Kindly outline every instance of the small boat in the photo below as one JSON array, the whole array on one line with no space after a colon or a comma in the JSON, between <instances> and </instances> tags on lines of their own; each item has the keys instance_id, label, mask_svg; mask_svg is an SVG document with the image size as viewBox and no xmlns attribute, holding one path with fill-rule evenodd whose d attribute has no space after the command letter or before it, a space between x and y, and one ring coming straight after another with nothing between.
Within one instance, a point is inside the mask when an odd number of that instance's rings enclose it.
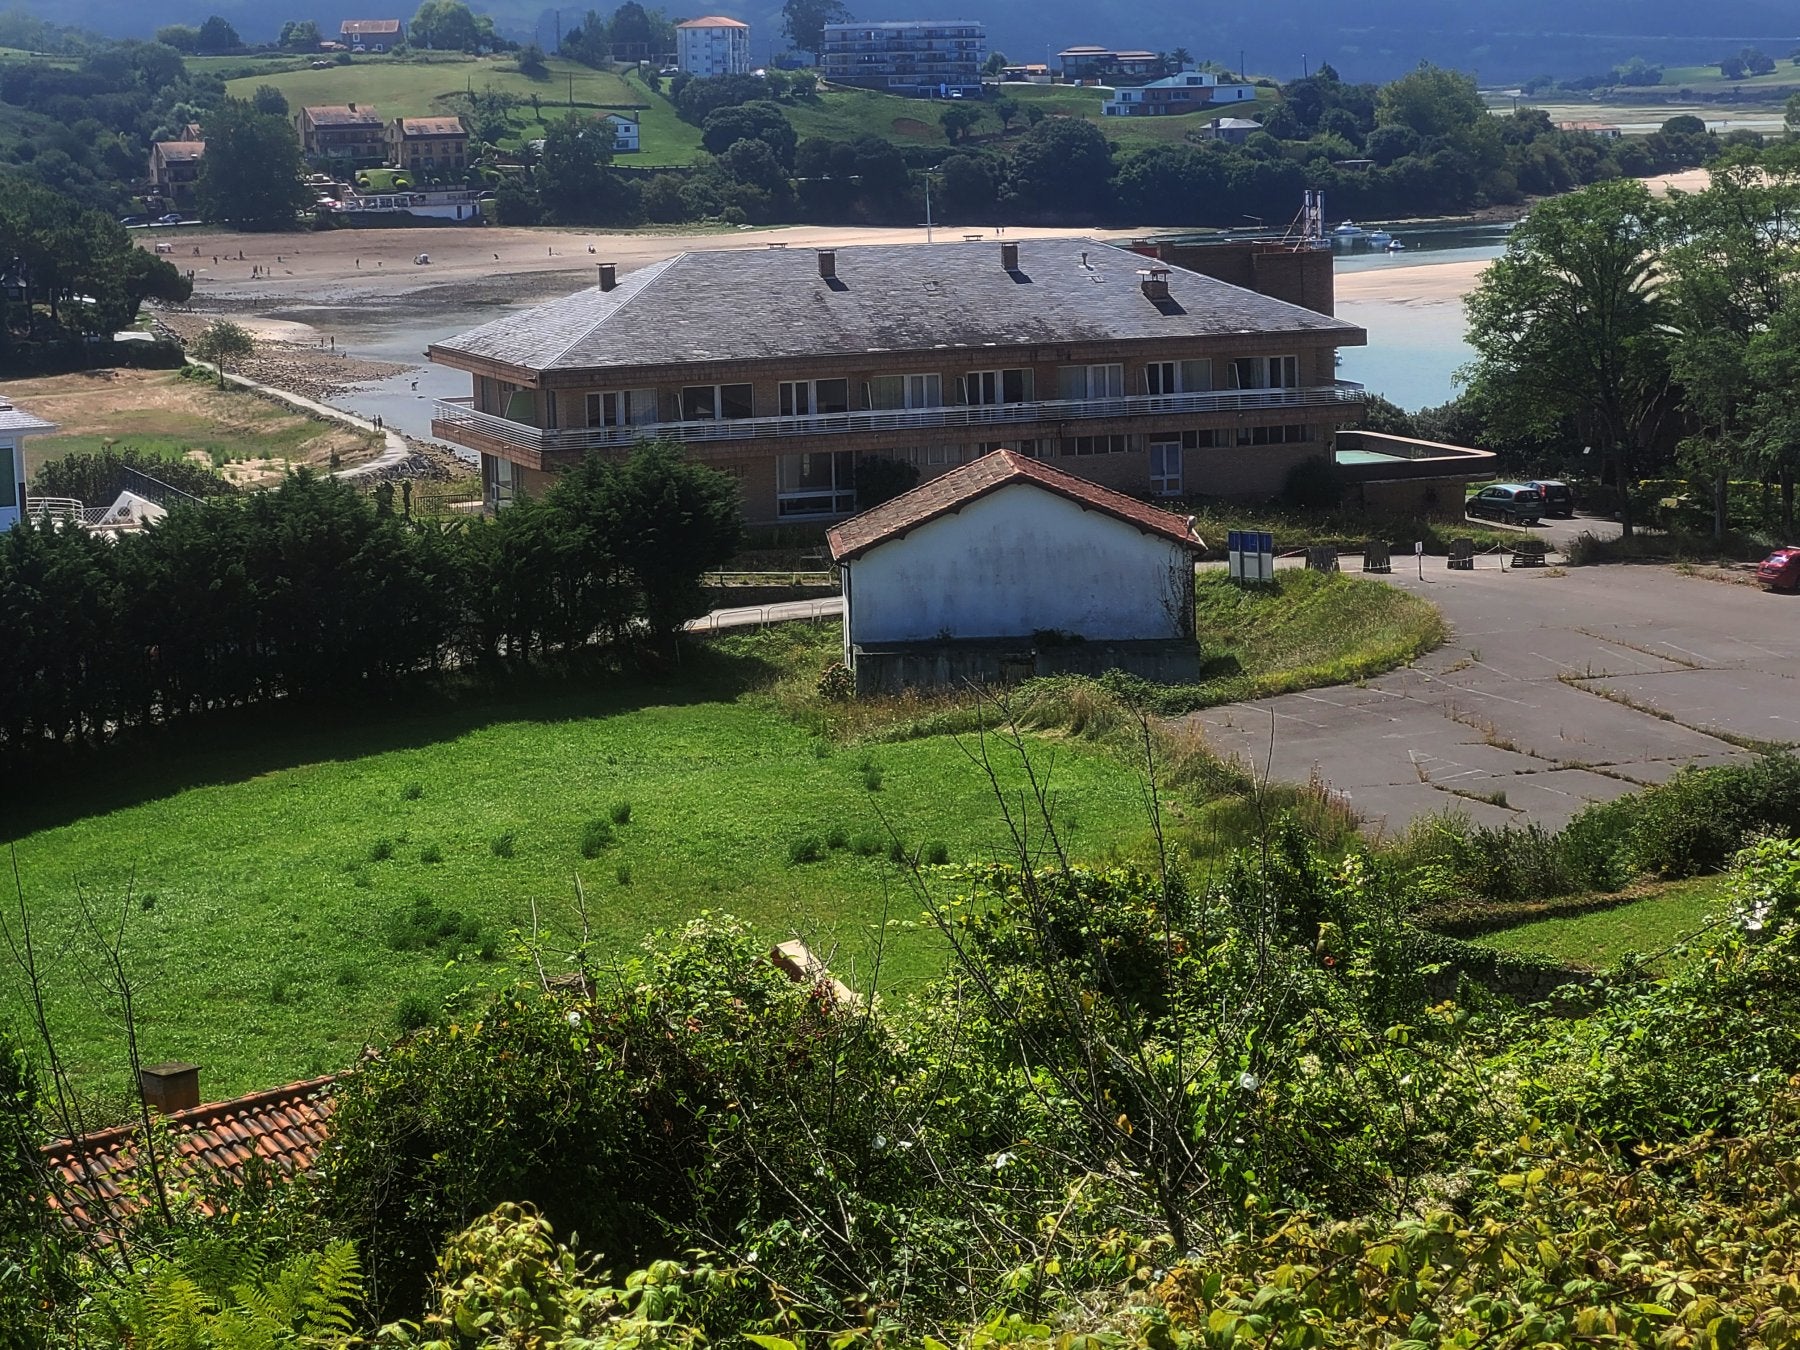
<instances>
[{"instance_id":1,"label":"small boat","mask_svg":"<svg viewBox=\"0 0 1800 1350\"><path fill-rule=\"evenodd\" d=\"M1392 236L1384 230L1377 229L1365 233L1364 242L1371 248L1387 248L1392 241Z\"/></svg>"},{"instance_id":2,"label":"small boat","mask_svg":"<svg viewBox=\"0 0 1800 1350\"><path fill-rule=\"evenodd\" d=\"M1405 251L1407 246L1400 239L1390 239L1385 246L1386 251L1391 252Z\"/></svg>"},{"instance_id":3,"label":"small boat","mask_svg":"<svg viewBox=\"0 0 1800 1350\"><path fill-rule=\"evenodd\" d=\"M1345 220L1331 231L1331 236L1334 242L1352 242L1365 236L1362 228L1351 221Z\"/></svg>"}]
</instances>

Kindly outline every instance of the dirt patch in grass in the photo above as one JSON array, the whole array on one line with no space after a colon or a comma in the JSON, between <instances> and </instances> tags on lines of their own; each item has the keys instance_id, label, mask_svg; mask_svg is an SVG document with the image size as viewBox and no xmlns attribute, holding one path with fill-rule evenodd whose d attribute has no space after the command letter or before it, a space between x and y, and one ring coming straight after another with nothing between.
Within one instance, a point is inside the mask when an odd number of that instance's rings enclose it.
<instances>
[{"instance_id":1,"label":"dirt patch in grass","mask_svg":"<svg viewBox=\"0 0 1800 1350\"><path fill-rule=\"evenodd\" d=\"M100 450L110 444L133 448L164 459L188 459L217 466L235 481L259 483L299 465L326 466L335 452L345 463L369 456L377 448L373 437L287 409L265 398L239 390L223 390L172 371L101 370L8 383L8 396L60 427L56 434L27 440L27 467L32 474L44 463L67 454Z\"/></svg>"},{"instance_id":2,"label":"dirt patch in grass","mask_svg":"<svg viewBox=\"0 0 1800 1350\"><path fill-rule=\"evenodd\" d=\"M906 117L894 118L891 124L894 134L912 139L930 139L934 134L935 129L928 124L918 119Z\"/></svg>"}]
</instances>

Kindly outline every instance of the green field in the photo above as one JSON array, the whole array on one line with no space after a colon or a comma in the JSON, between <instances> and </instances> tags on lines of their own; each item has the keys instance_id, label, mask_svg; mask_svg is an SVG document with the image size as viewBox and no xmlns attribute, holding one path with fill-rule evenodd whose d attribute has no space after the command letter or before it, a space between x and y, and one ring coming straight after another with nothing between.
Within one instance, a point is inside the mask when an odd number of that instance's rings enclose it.
<instances>
[{"instance_id":1,"label":"green field","mask_svg":"<svg viewBox=\"0 0 1800 1350\"><path fill-rule=\"evenodd\" d=\"M1680 67L1665 67L1661 87L1712 91L1727 89L1746 93L1769 92L1783 88L1800 88L1800 67L1787 59L1777 59L1775 70L1767 74L1735 80L1725 79L1717 64Z\"/></svg>"},{"instance_id":2,"label":"green field","mask_svg":"<svg viewBox=\"0 0 1800 1350\"><path fill-rule=\"evenodd\" d=\"M1710 877L1669 885L1654 895L1616 907L1567 916L1543 919L1481 937L1480 942L1509 952L1548 957L1571 965L1600 970L1610 969L1628 955L1655 956L1697 930L1723 909L1727 898L1728 878Z\"/></svg>"},{"instance_id":3,"label":"green field","mask_svg":"<svg viewBox=\"0 0 1800 1350\"><path fill-rule=\"evenodd\" d=\"M528 100L534 93L547 105L566 106L571 96L578 106L589 108L626 106L643 101L643 93L628 86L620 76L559 59L548 61L549 75L535 80L519 72L512 58L465 58L425 63L360 56L350 64L319 70L291 69L281 73L247 75L228 81L227 90L233 97L248 98L264 83L281 90L291 106L355 103L376 108L385 116L423 116L444 111L438 100L451 93L488 90L513 94Z\"/></svg>"},{"instance_id":4,"label":"green field","mask_svg":"<svg viewBox=\"0 0 1800 1350\"><path fill-rule=\"evenodd\" d=\"M507 981L526 970L510 932L541 924L565 952L578 925L573 888L581 879L602 963L629 953L644 934L710 910L733 912L776 940L799 934L865 988L882 918L914 921L920 912L885 859L890 827L912 847L941 842L953 864L1007 856L990 789L951 737L864 748L819 741L760 695L731 691L755 674L752 653L795 642L812 670L836 644L836 629L795 631L720 641L740 669L718 656L670 687L616 691L577 686L512 692L489 703L423 710L396 707L376 723L305 731L271 718L249 719L243 733L172 752L167 764L138 757L39 805L16 849L25 892L49 951L73 935L78 890L111 914L126 901L145 1055L201 1063L209 1096L225 1095L340 1067L365 1044L393 1037L395 1008L407 994L435 1001L472 981ZM1098 859L1143 848L1149 833L1136 776L1126 763L1092 747L1043 741L1039 753L1082 856ZM84 1082L117 1084L118 1038L72 950L51 973L52 1010ZM393 933L423 900L480 932L469 942L399 950ZM934 945L915 929L894 934L886 980L915 981L935 969ZM627 801L631 817L597 858L583 857L583 830ZM826 847L824 861L792 865L789 853L804 838ZM861 856L831 835L836 828L881 856Z\"/></svg>"}]
</instances>

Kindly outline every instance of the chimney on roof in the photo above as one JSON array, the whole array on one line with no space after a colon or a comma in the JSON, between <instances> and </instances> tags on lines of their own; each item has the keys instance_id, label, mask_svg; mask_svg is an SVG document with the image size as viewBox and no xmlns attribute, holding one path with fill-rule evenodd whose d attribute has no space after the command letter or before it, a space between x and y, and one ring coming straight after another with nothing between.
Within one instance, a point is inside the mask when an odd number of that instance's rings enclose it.
<instances>
[{"instance_id":1,"label":"chimney on roof","mask_svg":"<svg viewBox=\"0 0 1800 1350\"><path fill-rule=\"evenodd\" d=\"M600 291L609 292L617 287L617 271L616 264L608 263L599 263L598 268L598 286Z\"/></svg>"},{"instance_id":2,"label":"chimney on roof","mask_svg":"<svg viewBox=\"0 0 1800 1350\"><path fill-rule=\"evenodd\" d=\"M1142 293L1153 302L1167 301L1170 297L1169 269L1164 267L1154 267L1140 271Z\"/></svg>"},{"instance_id":3,"label":"chimney on roof","mask_svg":"<svg viewBox=\"0 0 1800 1350\"><path fill-rule=\"evenodd\" d=\"M831 280L836 279L836 250L822 250L817 251L819 275L824 279Z\"/></svg>"},{"instance_id":4,"label":"chimney on roof","mask_svg":"<svg viewBox=\"0 0 1800 1350\"><path fill-rule=\"evenodd\" d=\"M353 113L357 111L357 105L353 102L349 102L347 106L349 111Z\"/></svg>"},{"instance_id":5,"label":"chimney on roof","mask_svg":"<svg viewBox=\"0 0 1800 1350\"><path fill-rule=\"evenodd\" d=\"M146 1105L162 1114L171 1114L200 1105L198 1066L181 1062L167 1062L162 1064L141 1066L139 1070L140 1093Z\"/></svg>"},{"instance_id":6,"label":"chimney on roof","mask_svg":"<svg viewBox=\"0 0 1800 1350\"><path fill-rule=\"evenodd\" d=\"M1010 273L1019 271L1019 249L1017 243L1005 242L1001 244L1001 258L1003 269Z\"/></svg>"}]
</instances>

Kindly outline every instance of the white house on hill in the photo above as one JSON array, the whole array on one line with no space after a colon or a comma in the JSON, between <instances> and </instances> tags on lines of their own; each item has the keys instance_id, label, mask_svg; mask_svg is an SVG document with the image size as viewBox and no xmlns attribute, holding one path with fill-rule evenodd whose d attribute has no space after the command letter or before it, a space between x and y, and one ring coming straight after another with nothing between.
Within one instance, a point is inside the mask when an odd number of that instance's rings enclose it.
<instances>
[{"instance_id":1,"label":"white house on hill","mask_svg":"<svg viewBox=\"0 0 1800 1350\"><path fill-rule=\"evenodd\" d=\"M26 504L26 475L23 447L24 438L29 435L56 431L55 425L17 409L7 402L0 401L0 533L9 530L22 519Z\"/></svg>"},{"instance_id":2,"label":"white house on hill","mask_svg":"<svg viewBox=\"0 0 1800 1350\"><path fill-rule=\"evenodd\" d=\"M1001 450L943 475L831 529L828 541L841 574L844 603L844 656L861 694L907 687L1007 680L1063 670L1097 674L1113 668L1168 682L1197 679L1198 655L1194 640L1194 561L1204 545L1192 532L1188 520L1015 452Z\"/></svg>"},{"instance_id":3,"label":"white house on hill","mask_svg":"<svg viewBox=\"0 0 1800 1350\"><path fill-rule=\"evenodd\" d=\"M750 27L747 23L724 16L710 15L681 22L675 26L677 45L677 65L681 71L699 77L713 77L751 73Z\"/></svg>"}]
</instances>

